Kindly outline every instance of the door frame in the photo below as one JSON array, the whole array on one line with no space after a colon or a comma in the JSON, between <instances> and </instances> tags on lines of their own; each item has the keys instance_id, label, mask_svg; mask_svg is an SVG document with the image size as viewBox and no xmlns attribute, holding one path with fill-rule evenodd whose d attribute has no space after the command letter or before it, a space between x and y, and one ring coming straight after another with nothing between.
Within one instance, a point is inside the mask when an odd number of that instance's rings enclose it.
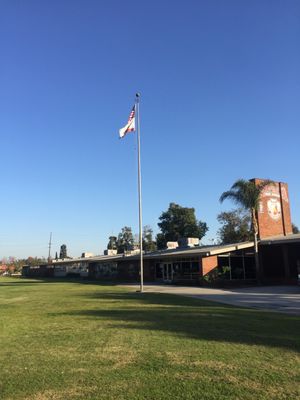
<instances>
[{"instance_id":1,"label":"door frame","mask_svg":"<svg viewBox=\"0 0 300 400\"><path fill-rule=\"evenodd\" d=\"M171 283L173 280L174 271L173 268L173 263L171 262L164 262L160 264L162 264L163 282L167 283Z\"/></svg>"}]
</instances>

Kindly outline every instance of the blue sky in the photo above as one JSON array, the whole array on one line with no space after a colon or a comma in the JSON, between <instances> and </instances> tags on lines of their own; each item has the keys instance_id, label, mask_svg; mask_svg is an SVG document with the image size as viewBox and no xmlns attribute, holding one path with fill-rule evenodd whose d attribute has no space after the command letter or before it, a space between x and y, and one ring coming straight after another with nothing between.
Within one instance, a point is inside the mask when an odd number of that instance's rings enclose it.
<instances>
[{"instance_id":1,"label":"blue sky","mask_svg":"<svg viewBox=\"0 0 300 400\"><path fill-rule=\"evenodd\" d=\"M289 186L293 222L300 226L299 132L300 76L300 3L296 0L284 0L136 1L29 1L3 0L0 5L0 88L1 203L0 256L47 256L48 235L53 232L53 257L62 243L66 243L69 255L76 256L87 250L99 255L106 246L108 237L119 232L125 224L138 231L136 135L131 133L123 140L118 140L118 129L126 123L137 90L141 92L142 172L143 179L143 220L157 231L158 216L173 202L195 208L198 219L208 222L209 230L204 242L214 238L219 227L216 218L219 211L234 208L228 201L220 206L219 197L238 178L262 177L287 182Z\"/></svg>"}]
</instances>

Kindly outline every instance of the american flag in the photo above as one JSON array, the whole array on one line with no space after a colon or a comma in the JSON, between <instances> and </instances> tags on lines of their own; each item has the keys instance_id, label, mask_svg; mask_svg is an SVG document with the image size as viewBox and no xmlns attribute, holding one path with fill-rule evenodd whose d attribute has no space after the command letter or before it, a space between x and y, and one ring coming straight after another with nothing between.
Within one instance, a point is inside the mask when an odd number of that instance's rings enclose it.
<instances>
[{"instance_id":1,"label":"american flag","mask_svg":"<svg viewBox=\"0 0 300 400\"><path fill-rule=\"evenodd\" d=\"M135 105L134 105L130 113L129 118L127 123L124 127L119 130L119 137L122 138L123 138L127 133L135 131Z\"/></svg>"}]
</instances>

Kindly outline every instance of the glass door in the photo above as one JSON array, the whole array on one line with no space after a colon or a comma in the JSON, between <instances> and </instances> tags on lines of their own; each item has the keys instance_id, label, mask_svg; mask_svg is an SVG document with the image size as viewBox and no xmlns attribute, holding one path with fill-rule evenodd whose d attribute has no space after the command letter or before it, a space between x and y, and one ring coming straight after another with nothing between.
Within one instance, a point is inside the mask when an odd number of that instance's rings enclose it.
<instances>
[{"instance_id":1,"label":"glass door","mask_svg":"<svg viewBox=\"0 0 300 400\"><path fill-rule=\"evenodd\" d=\"M163 266L163 281L167 283L169 283L173 281L173 267L172 263L164 263Z\"/></svg>"}]
</instances>

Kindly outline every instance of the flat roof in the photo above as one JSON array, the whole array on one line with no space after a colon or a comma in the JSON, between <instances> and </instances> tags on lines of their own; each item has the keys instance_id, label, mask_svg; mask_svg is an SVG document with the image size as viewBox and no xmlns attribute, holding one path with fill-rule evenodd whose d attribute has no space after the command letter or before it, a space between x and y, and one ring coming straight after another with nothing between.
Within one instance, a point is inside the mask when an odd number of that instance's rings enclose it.
<instances>
[{"instance_id":1,"label":"flat roof","mask_svg":"<svg viewBox=\"0 0 300 400\"><path fill-rule=\"evenodd\" d=\"M263 245L277 244L290 243L299 243L300 241L300 234L290 234L288 235L284 235L274 236L260 240L260 244Z\"/></svg>"},{"instance_id":2,"label":"flat roof","mask_svg":"<svg viewBox=\"0 0 300 400\"><path fill-rule=\"evenodd\" d=\"M119 254L117 255L103 255L88 257L71 258L62 260L57 260L59 261L53 260L53 262L49 265L54 265L52 266L58 265L71 263L78 262L82 262L101 261L119 259L125 258L126 257L122 254Z\"/></svg>"},{"instance_id":3,"label":"flat roof","mask_svg":"<svg viewBox=\"0 0 300 400\"><path fill-rule=\"evenodd\" d=\"M146 253L144 256L145 260L147 258L175 257L181 256L179 257L192 256L208 256L215 255L227 252L235 251L247 248L250 248L254 246L254 242L243 242L241 243L230 244L224 245L203 246L188 248L184 248L180 247L175 249L164 250L151 253Z\"/></svg>"},{"instance_id":4,"label":"flat roof","mask_svg":"<svg viewBox=\"0 0 300 400\"><path fill-rule=\"evenodd\" d=\"M211 245L195 247L181 247L174 249L167 249L143 254L143 259L156 259L168 257L174 258L177 257L186 257L209 256L240 250L254 247L254 242L241 242L243 243L238 243L223 245ZM70 264L80 262L88 262L86 263L95 262L115 261L132 260L137 260L140 258L140 254L129 255L120 254L116 255L110 255L97 256L82 258L77 258L69 259L65 260L55 261L51 264L52 266L66 264Z\"/></svg>"}]
</instances>

